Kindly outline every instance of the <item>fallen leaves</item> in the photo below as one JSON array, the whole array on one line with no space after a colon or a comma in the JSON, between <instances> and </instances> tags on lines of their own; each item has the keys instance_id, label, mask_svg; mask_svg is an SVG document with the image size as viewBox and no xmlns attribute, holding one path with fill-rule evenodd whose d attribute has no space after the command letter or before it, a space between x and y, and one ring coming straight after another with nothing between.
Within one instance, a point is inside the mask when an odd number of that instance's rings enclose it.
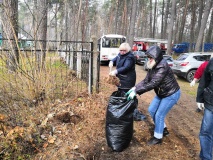
<instances>
[{"instance_id":1,"label":"fallen leaves","mask_svg":"<svg viewBox=\"0 0 213 160\"><path fill-rule=\"evenodd\" d=\"M7 135L6 138L12 140L19 136L22 137L24 132L24 128L22 127L16 126L15 128L10 130Z\"/></svg>"},{"instance_id":2,"label":"fallen leaves","mask_svg":"<svg viewBox=\"0 0 213 160\"><path fill-rule=\"evenodd\" d=\"M118 86L120 85L120 81L118 77L109 75L106 80L106 81L108 84L112 84Z\"/></svg>"}]
</instances>

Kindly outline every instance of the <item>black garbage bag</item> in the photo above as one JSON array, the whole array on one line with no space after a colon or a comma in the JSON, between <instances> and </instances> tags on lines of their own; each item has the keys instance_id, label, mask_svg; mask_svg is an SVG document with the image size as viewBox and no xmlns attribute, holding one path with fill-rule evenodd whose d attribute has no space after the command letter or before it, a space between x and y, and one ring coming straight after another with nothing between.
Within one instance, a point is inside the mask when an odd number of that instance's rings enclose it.
<instances>
[{"instance_id":1,"label":"black garbage bag","mask_svg":"<svg viewBox=\"0 0 213 160\"><path fill-rule=\"evenodd\" d=\"M106 137L108 146L114 151L119 152L123 151L124 149L128 147L131 141L133 134L133 113L135 109L137 106L138 102L137 98L133 99L134 100L127 101L127 97L125 97L125 93L120 91L114 91L110 97L109 102L107 107L106 118Z\"/></svg>"}]
</instances>

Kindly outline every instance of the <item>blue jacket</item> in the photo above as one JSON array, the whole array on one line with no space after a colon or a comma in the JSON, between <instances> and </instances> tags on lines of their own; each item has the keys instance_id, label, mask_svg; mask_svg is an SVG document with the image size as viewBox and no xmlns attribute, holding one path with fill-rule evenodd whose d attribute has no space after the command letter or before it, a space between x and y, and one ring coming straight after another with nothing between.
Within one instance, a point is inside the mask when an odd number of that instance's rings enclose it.
<instances>
[{"instance_id":1,"label":"blue jacket","mask_svg":"<svg viewBox=\"0 0 213 160\"><path fill-rule=\"evenodd\" d=\"M119 78L120 82L121 85L117 87L120 89L130 89L135 86L136 80L135 62L135 60L134 56L131 52L131 51L123 55L120 54L120 53L112 60L115 65L116 65L117 72L117 77Z\"/></svg>"}]
</instances>

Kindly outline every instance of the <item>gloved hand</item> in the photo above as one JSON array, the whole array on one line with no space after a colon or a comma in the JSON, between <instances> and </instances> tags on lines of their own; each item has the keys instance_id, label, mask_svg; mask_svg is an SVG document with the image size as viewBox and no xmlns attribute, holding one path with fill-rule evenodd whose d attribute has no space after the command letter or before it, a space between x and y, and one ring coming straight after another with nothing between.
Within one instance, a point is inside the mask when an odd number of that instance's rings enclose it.
<instances>
[{"instance_id":1,"label":"gloved hand","mask_svg":"<svg viewBox=\"0 0 213 160\"><path fill-rule=\"evenodd\" d=\"M127 98L128 101L134 99L134 98L136 95L136 94L135 90L132 90L132 91Z\"/></svg>"},{"instance_id":2,"label":"gloved hand","mask_svg":"<svg viewBox=\"0 0 213 160\"><path fill-rule=\"evenodd\" d=\"M110 61L109 64L109 68L112 68L113 66L113 61Z\"/></svg>"},{"instance_id":3,"label":"gloved hand","mask_svg":"<svg viewBox=\"0 0 213 160\"><path fill-rule=\"evenodd\" d=\"M197 103L198 108L201 110L202 110L206 107L204 107L204 103Z\"/></svg>"},{"instance_id":4,"label":"gloved hand","mask_svg":"<svg viewBox=\"0 0 213 160\"><path fill-rule=\"evenodd\" d=\"M191 88L192 87L195 85L196 81L194 79L190 84Z\"/></svg>"},{"instance_id":5,"label":"gloved hand","mask_svg":"<svg viewBox=\"0 0 213 160\"><path fill-rule=\"evenodd\" d=\"M117 70L114 70L110 72L109 75L114 76L116 76L117 72Z\"/></svg>"},{"instance_id":6,"label":"gloved hand","mask_svg":"<svg viewBox=\"0 0 213 160\"><path fill-rule=\"evenodd\" d=\"M128 91L125 95L125 96L129 96L127 98L128 101L132 99L136 96L135 87L134 87Z\"/></svg>"},{"instance_id":7,"label":"gloved hand","mask_svg":"<svg viewBox=\"0 0 213 160\"><path fill-rule=\"evenodd\" d=\"M124 95L127 96L133 91L135 91L136 88L134 87L132 88Z\"/></svg>"}]
</instances>

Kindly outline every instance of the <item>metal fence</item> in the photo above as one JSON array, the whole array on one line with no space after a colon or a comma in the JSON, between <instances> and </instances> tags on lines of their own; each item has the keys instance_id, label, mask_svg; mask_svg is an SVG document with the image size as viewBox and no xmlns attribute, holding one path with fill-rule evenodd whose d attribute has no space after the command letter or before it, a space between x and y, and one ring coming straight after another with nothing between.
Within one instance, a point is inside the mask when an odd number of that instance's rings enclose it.
<instances>
[{"instance_id":1,"label":"metal fence","mask_svg":"<svg viewBox=\"0 0 213 160\"><path fill-rule=\"evenodd\" d=\"M44 41L40 41L24 40L31 45L26 45L18 46L17 51L19 55L19 62L15 61L11 62L11 55L14 56L14 50L4 48L4 40L3 45L0 50L0 84L0 93L3 94L8 97L8 101L12 99L17 100L24 102L28 105L36 104L40 101L45 98L49 98L53 101L64 96L77 96L81 92L87 92L92 93L93 77L93 42L67 41L46 41L46 50L42 50L36 47L35 43L45 42ZM45 53L46 56L45 61L45 67L42 71L38 71L36 64L36 55L42 54L40 53ZM7 66L8 62L13 63L18 63L16 64L17 67L15 72L10 71ZM4 97L3 95L0 100Z\"/></svg>"}]
</instances>

